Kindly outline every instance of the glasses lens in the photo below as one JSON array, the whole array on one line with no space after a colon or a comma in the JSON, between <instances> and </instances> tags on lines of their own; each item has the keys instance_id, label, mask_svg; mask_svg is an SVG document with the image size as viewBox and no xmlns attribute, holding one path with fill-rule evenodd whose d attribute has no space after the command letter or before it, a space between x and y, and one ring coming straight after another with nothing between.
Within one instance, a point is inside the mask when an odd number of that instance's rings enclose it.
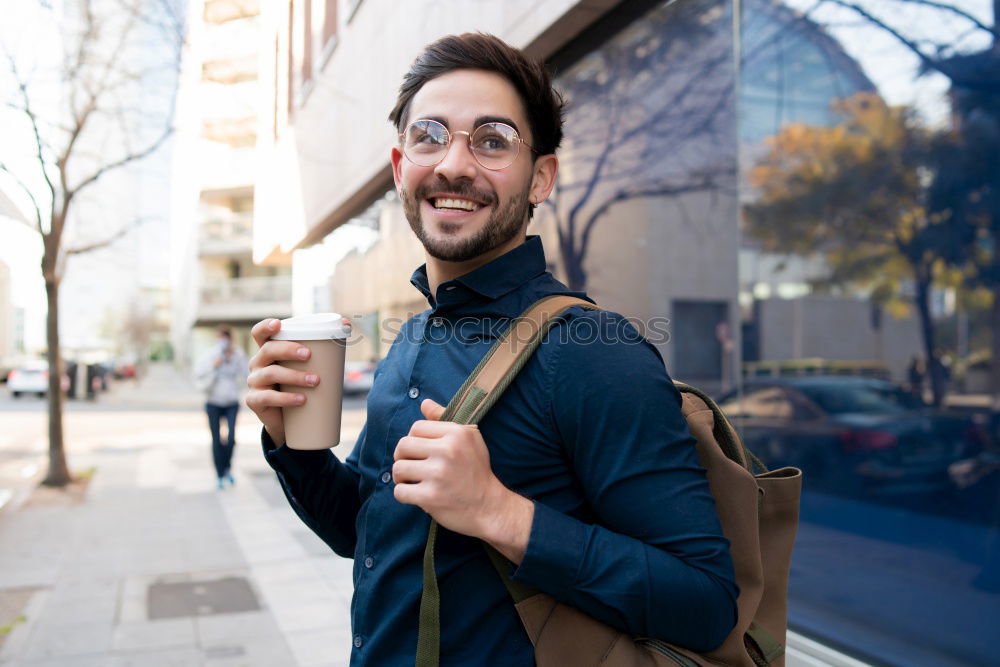
<instances>
[{"instance_id":1,"label":"glasses lens","mask_svg":"<svg viewBox=\"0 0 1000 667\"><path fill-rule=\"evenodd\" d=\"M520 142L517 132L510 126L503 123L485 123L477 128L471 137L471 148L478 161L485 167L489 169L502 169L510 165L517 157Z\"/></svg>"},{"instance_id":2,"label":"glasses lens","mask_svg":"<svg viewBox=\"0 0 1000 667\"><path fill-rule=\"evenodd\" d=\"M438 163L446 154L449 142L449 135L447 130L442 124L432 120L416 120L408 126L403 137L403 152L409 160L420 166L432 166Z\"/></svg>"}]
</instances>

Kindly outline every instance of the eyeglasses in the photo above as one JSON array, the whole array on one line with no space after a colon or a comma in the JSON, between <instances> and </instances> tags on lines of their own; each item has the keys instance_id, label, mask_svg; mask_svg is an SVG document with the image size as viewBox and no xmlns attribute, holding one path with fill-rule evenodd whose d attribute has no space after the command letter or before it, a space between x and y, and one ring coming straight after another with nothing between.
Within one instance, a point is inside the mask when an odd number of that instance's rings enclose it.
<instances>
[{"instance_id":1,"label":"eyeglasses","mask_svg":"<svg viewBox=\"0 0 1000 667\"><path fill-rule=\"evenodd\" d=\"M444 125L437 121L428 119L419 119L410 123L404 132L399 135L404 156L411 162L419 166L430 167L439 164L446 156L455 135L465 135L470 152L482 167L489 170L501 170L511 165L517 158L522 143L536 153L532 146L519 137L518 133L512 126L499 122L489 122L478 126L473 132L461 131L450 132Z\"/></svg>"}]
</instances>

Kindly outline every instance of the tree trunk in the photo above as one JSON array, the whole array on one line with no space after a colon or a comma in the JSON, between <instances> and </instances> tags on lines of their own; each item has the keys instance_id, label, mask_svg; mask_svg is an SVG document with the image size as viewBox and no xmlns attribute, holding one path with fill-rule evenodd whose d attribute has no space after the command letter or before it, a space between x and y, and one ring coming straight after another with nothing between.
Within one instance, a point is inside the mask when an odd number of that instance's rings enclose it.
<instances>
[{"instance_id":1,"label":"tree trunk","mask_svg":"<svg viewBox=\"0 0 1000 667\"><path fill-rule=\"evenodd\" d=\"M58 278L46 278L46 291L48 311L47 318L47 339L49 375L48 380L48 421L49 443L49 467L42 484L50 486L66 486L72 479L65 456L63 425L62 361L60 348L58 322L58 306L59 284Z\"/></svg>"},{"instance_id":2,"label":"tree trunk","mask_svg":"<svg viewBox=\"0 0 1000 667\"><path fill-rule=\"evenodd\" d=\"M934 330L930 310L930 295L931 281L929 275L925 276L923 271L918 267L915 271L916 286L915 305L917 306L926 362L926 372L930 383L932 394L932 402L935 407L939 407L943 404L944 396L944 384L943 369L937 355Z\"/></svg>"}]
</instances>

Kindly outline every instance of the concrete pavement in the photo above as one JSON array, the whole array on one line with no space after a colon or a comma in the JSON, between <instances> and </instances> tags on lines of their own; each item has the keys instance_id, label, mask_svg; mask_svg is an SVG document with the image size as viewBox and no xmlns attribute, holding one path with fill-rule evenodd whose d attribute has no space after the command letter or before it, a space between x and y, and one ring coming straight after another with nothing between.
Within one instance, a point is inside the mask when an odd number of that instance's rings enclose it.
<instances>
[{"instance_id":1,"label":"concrete pavement","mask_svg":"<svg viewBox=\"0 0 1000 667\"><path fill-rule=\"evenodd\" d=\"M208 431L196 391L168 367L156 367L138 387L125 384L99 400L105 405L92 416L106 426L69 442L73 469L95 468L95 473L82 499L45 489L0 515L0 665L268 665L347 665L351 644L349 612L352 561L337 557L296 519L260 454L256 419L245 409L240 413L234 469L237 485L217 492L210 463ZM336 449L344 457L361 425L361 410L352 410L345 420L344 444ZM145 411L158 405L160 414Z\"/></svg>"}]
</instances>

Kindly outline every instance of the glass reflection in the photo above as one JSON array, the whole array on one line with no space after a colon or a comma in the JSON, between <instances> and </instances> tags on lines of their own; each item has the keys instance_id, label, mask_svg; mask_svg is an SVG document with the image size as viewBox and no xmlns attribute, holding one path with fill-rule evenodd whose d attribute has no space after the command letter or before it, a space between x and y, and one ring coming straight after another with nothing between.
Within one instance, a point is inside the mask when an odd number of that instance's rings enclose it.
<instances>
[{"instance_id":1,"label":"glass reflection","mask_svg":"<svg viewBox=\"0 0 1000 667\"><path fill-rule=\"evenodd\" d=\"M997 534L1000 521L1000 368L989 360L1000 358L1000 256L997 246L1000 222L1000 59L987 2L790 0L786 3L744 3L741 15L741 194L743 231L740 276L744 366L742 389L722 396L723 408L735 419L749 447L771 466L799 465L805 473L802 520L790 585L790 620L793 626L887 664L988 664L995 661L991 638L1000 607Z\"/></svg>"}]
</instances>

